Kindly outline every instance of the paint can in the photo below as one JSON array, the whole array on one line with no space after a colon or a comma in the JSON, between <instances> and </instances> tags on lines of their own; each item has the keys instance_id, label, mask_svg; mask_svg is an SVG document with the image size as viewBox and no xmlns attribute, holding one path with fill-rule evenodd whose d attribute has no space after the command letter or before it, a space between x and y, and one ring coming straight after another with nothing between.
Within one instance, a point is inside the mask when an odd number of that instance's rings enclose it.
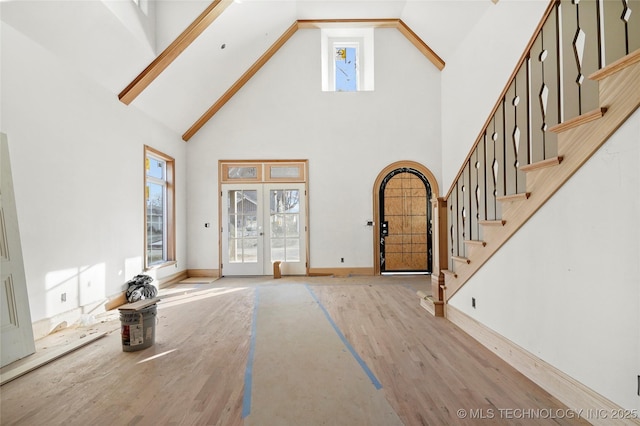
<instances>
[{"instance_id":1,"label":"paint can","mask_svg":"<svg viewBox=\"0 0 640 426\"><path fill-rule=\"evenodd\" d=\"M130 352L141 350L149 347L153 345L155 340L155 328L157 312L157 305L155 304L138 310L120 310L122 346L123 351Z\"/></svg>"}]
</instances>

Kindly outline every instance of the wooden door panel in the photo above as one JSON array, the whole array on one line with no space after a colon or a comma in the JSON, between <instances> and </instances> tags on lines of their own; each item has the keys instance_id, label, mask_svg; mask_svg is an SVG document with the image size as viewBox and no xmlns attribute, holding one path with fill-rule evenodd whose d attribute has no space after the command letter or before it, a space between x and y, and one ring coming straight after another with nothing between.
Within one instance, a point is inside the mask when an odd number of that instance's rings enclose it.
<instances>
[{"instance_id":1,"label":"wooden door panel","mask_svg":"<svg viewBox=\"0 0 640 426\"><path fill-rule=\"evenodd\" d=\"M395 216L402 215L403 211L403 206L401 202L398 202L402 199L399 197L391 197L387 198L390 202L385 204L385 216Z\"/></svg>"},{"instance_id":2,"label":"wooden door panel","mask_svg":"<svg viewBox=\"0 0 640 426\"><path fill-rule=\"evenodd\" d=\"M427 225L426 216L412 216L411 219L411 233L414 234L419 234L423 233L426 234L427 230Z\"/></svg>"},{"instance_id":3,"label":"wooden door panel","mask_svg":"<svg viewBox=\"0 0 640 426\"><path fill-rule=\"evenodd\" d=\"M395 245L400 245L400 247L403 243L403 236L401 235L391 235L385 238L385 244L386 246Z\"/></svg>"},{"instance_id":4,"label":"wooden door panel","mask_svg":"<svg viewBox=\"0 0 640 426\"><path fill-rule=\"evenodd\" d=\"M416 234L412 235L412 243L415 244L423 244L426 251L427 235L426 233L423 234Z\"/></svg>"},{"instance_id":5,"label":"wooden door panel","mask_svg":"<svg viewBox=\"0 0 640 426\"><path fill-rule=\"evenodd\" d=\"M427 201L428 201L426 196L416 196L411 198L411 208L410 212L412 215L423 216L426 218L427 210Z\"/></svg>"},{"instance_id":6,"label":"wooden door panel","mask_svg":"<svg viewBox=\"0 0 640 426\"><path fill-rule=\"evenodd\" d=\"M408 172L396 174L388 181L384 190L384 219L388 224L388 234L385 238L384 246L385 260L385 271L420 271L428 269L428 223L427 219L428 207L428 197L426 185L418 176Z\"/></svg>"},{"instance_id":7,"label":"wooden door panel","mask_svg":"<svg viewBox=\"0 0 640 426\"><path fill-rule=\"evenodd\" d=\"M422 253L388 253L386 257L386 271L416 270L417 271L427 269L427 252Z\"/></svg>"},{"instance_id":8,"label":"wooden door panel","mask_svg":"<svg viewBox=\"0 0 640 426\"><path fill-rule=\"evenodd\" d=\"M401 236L405 234L404 229L404 221L402 216L398 215L396 216L385 216L386 221L388 222L389 228L389 236Z\"/></svg>"},{"instance_id":9,"label":"wooden door panel","mask_svg":"<svg viewBox=\"0 0 640 426\"><path fill-rule=\"evenodd\" d=\"M425 270L427 267L427 255L426 251L423 253L412 253L411 256L411 263L409 269L414 270Z\"/></svg>"},{"instance_id":10,"label":"wooden door panel","mask_svg":"<svg viewBox=\"0 0 640 426\"><path fill-rule=\"evenodd\" d=\"M386 263L386 271L395 270L400 270L404 269L403 258L402 253L387 253L385 257Z\"/></svg>"}]
</instances>

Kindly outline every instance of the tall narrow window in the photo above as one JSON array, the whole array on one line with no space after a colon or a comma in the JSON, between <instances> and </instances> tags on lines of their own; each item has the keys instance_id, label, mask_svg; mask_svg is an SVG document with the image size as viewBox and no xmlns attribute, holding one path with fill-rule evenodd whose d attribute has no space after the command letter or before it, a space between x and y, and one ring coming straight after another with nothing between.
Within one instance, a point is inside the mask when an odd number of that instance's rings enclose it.
<instances>
[{"instance_id":1,"label":"tall narrow window","mask_svg":"<svg viewBox=\"0 0 640 426\"><path fill-rule=\"evenodd\" d=\"M349 92L374 90L374 71L373 28L359 28L355 29L343 28L326 28L321 30L322 70L322 91L330 91Z\"/></svg>"},{"instance_id":2,"label":"tall narrow window","mask_svg":"<svg viewBox=\"0 0 640 426\"><path fill-rule=\"evenodd\" d=\"M145 264L146 268L156 267L175 260L174 195L174 159L149 147L145 147Z\"/></svg>"}]
</instances>

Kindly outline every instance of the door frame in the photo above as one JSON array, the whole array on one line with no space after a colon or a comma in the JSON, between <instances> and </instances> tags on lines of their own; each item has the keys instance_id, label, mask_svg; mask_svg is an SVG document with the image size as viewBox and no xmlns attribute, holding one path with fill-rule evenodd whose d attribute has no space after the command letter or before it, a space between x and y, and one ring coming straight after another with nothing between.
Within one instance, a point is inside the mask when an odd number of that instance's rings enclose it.
<instances>
[{"instance_id":1,"label":"door frame","mask_svg":"<svg viewBox=\"0 0 640 426\"><path fill-rule=\"evenodd\" d=\"M264 222L263 183L246 183L230 184L224 183L222 187L220 203L222 207L222 215L220 224L221 258L221 264L227 267L226 275L243 276L253 276L264 275L264 234L266 231ZM225 214L225 209L229 208L228 203L229 199L228 195L229 191L238 191L236 190L251 191L255 191L256 195L256 224L262 225L255 231L260 233L254 237L257 242L256 249L256 262L245 262L230 264L230 262L223 263L228 256L230 227L228 214ZM230 269L243 269L239 274L238 271L229 272Z\"/></svg>"},{"instance_id":2,"label":"door frame","mask_svg":"<svg viewBox=\"0 0 640 426\"><path fill-rule=\"evenodd\" d=\"M396 170L405 168L412 169L422 174L427 180L431 188L431 195L432 199L428 201L429 205L428 208L433 209L433 201L438 199L440 192L437 180L431 171L421 164L414 161L406 160L401 160L393 163L384 168L378 175L373 186L373 238L372 238L374 258L374 275L381 275L380 252L380 201L379 197L381 186L385 178L391 173ZM436 242L432 241L432 246Z\"/></svg>"},{"instance_id":3,"label":"door frame","mask_svg":"<svg viewBox=\"0 0 640 426\"><path fill-rule=\"evenodd\" d=\"M271 274L273 264L271 260L273 256L272 235L272 212L270 206L270 195L272 190L296 190L300 195L298 206L298 237L293 239L298 240L299 260L281 260L282 274L291 275L307 275L306 244L307 233L305 231L306 225L306 188L304 183L292 182L262 183L222 183L221 199L222 213L220 236L222 249L221 254L224 276L262 276ZM256 251L256 262L229 263L229 237L230 229L228 212L230 199L229 192L238 190L251 191L256 191L256 235L250 238L257 240Z\"/></svg>"},{"instance_id":4,"label":"door frame","mask_svg":"<svg viewBox=\"0 0 640 426\"><path fill-rule=\"evenodd\" d=\"M308 161L303 159L255 160L218 160L218 268L217 277L224 277L222 258L223 260L223 236L222 227L226 226L222 221L223 195L222 184L248 183L265 184L290 183L304 183L304 216L305 226L303 231L305 236L305 276L309 275L310 256L309 207ZM248 167L256 169L255 176L231 177L230 170L235 167ZM272 168L278 167L288 168L291 170L298 169L298 177L290 176L281 177L274 175Z\"/></svg>"}]
</instances>

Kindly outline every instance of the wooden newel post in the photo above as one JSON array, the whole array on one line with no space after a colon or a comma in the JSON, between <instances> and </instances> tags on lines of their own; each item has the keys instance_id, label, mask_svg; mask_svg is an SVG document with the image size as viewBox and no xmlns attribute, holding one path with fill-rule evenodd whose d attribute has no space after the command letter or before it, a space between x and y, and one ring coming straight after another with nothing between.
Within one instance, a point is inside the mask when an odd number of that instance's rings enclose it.
<instances>
[{"instance_id":1,"label":"wooden newel post","mask_svg":"<svg viewBox=\"0 0 640 426\"><path fill-rule=\"evenodd\" d=\"M431 199L432 204L434 224L433 229L433 247L434 251L433 256L432 274L431 278L432 282L432 298L436 306L436 313L438 313L438 304L441 309L444 302L444 291L442 287L445 285L444 273L441 270L448 269L447 246L447 203L446 199L440 197ZM437 316L444 316L443 311L442 314Z\"/></svg>"}]
</instances>

